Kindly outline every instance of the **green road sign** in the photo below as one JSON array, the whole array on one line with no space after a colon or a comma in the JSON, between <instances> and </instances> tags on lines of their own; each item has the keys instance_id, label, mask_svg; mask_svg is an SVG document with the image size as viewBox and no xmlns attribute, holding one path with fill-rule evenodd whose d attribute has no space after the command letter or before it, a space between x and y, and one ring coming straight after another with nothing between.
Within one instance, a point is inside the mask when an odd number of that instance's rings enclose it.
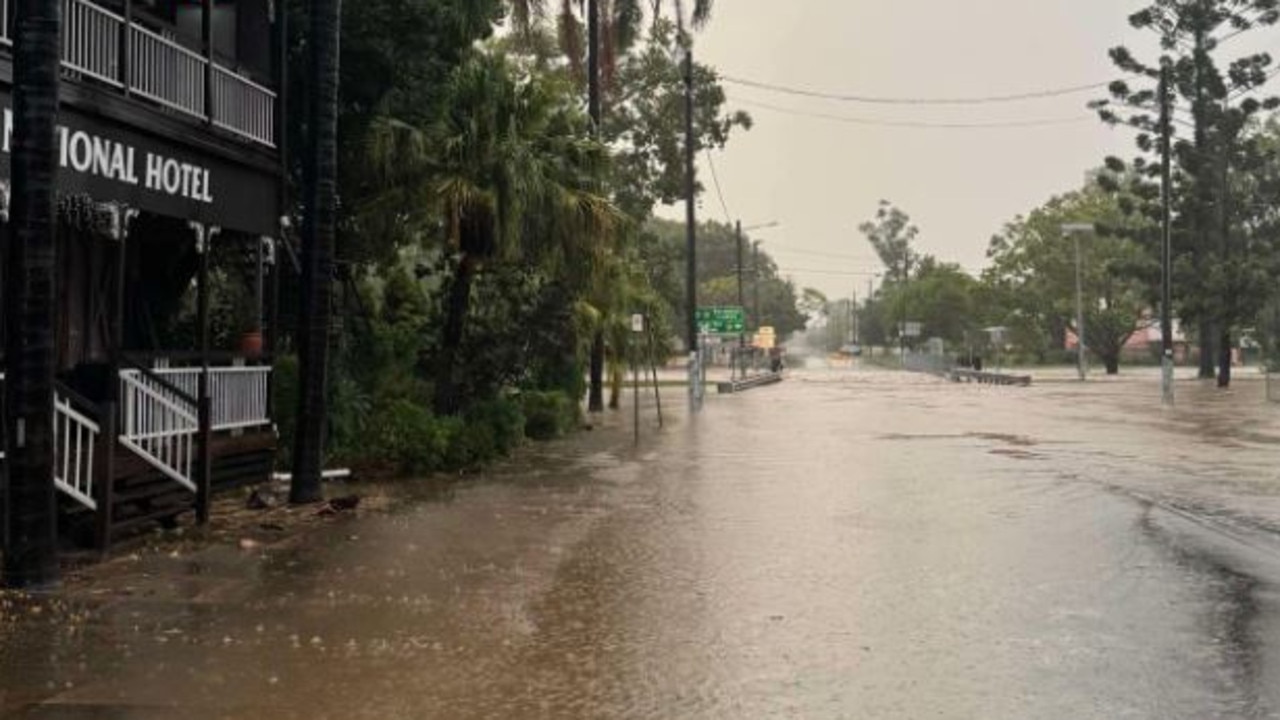
<instances>
[{"instance_id":1,"label":"green road sign","mask_svg":"<svg viewBox=\"0 0 1280 720\"><path fill-rule=\"evenodd\" d=\"M743 308L735 306L699 307L696 312L696 322L701 333L706 334L739 334L745 332L745 313Z\"/></svg>"}]
</instances>

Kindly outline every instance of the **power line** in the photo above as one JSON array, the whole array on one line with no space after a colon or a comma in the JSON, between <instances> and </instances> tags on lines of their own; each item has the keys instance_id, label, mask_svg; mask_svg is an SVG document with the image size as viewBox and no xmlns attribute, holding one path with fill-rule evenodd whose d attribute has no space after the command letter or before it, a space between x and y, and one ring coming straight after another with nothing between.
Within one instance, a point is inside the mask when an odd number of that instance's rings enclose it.
<instances>
[{"instance_id":1,"label":"power line","mask_svg":"<svg viewBox=\"0 0 1280 720\"><path fill-rule=\"evenodd\" d=\"M827 252L785 248L773 247L770 253L793 254L820 257L824 258L841 259L860 261L866 260L868 256L862 256L851 254Z\"/></svg>"},{"instance_id":2,"label":"power line","mask_svg":"<svg viewBox=\"0 0 1280 720\"><path fill-rule=\"evenodd\" d=\"M711 172L714 184L727 224L733 226L734 222L727 206L721 187L711 151L708 148L706 155Z\"/></svg>"},{"instance_id":3,"label":"power line","mask_svg":"<svg viewBox=\"0 0 1280 720\"><path fill-rule=\"evenodd\" d=\"M720 79L726 83L789 95L847 102L884 105L975 105L1005 103L1060 97L1108 87L1111 81L1014 94L966 97L933 98L909 97L886 97L826 92L768 83L721 74Z\"/></svg>"},{"instance_id":4,"label":"power line","mask_svg":"<svg viewBox=\"0 0 1280 720\"><path fill-rule=\"evenodd\" d=\"M806 111L783 107L753 100L749 100L738 97L730 97L729 101L793 116L827 120L870 127L888 127L920 129L934 129L967 130L1059 126L1082 123L1095 120L1092 116L1083 116L1072 118L1067 118L978 123L942 123L911 121L894 121Z\"/></svg>"},{"instance_id":5,"label":"power line","mask_svg":"<svg viewBox=\"0 0 1280 720\"><path fill-rule=\"evenodd\" d=\"M842 270L809 268L777 267L779 273L807 274L841 276L851 276L862 277L883 275L886 271L882 269L872 270ZM983 269L954 264L958 268L966 273L980 275ZM953 265L952 263L943 263L947 265Z\"/></svg>"}]
</instances>

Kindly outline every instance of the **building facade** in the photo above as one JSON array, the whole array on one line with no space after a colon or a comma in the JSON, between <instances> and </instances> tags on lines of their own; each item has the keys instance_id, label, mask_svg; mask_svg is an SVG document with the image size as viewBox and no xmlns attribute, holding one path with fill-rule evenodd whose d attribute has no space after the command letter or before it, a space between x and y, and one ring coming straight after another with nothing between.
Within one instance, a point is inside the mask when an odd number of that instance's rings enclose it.
<instances>
[{"instance_id":1,"label":"building facade","mask_svg":"<svg viewBox=\"0 0 1280 720\"><path fill-rule=\"evenodd\" d=\"M62 76L58 131L58 289L55 481L62 497L65 523L104 547L120 535L155 522L171 523L184 512L207 513L209 495L220 486L266 479L276 450L270 403L274 324L271 311L284 201L283 45L286 31L283 5L275 0L63 0ZM8 221L12 104L13 0L0 0L0 107L4 113L0 149L0 220Z\"/></svg>"}]
</instances>

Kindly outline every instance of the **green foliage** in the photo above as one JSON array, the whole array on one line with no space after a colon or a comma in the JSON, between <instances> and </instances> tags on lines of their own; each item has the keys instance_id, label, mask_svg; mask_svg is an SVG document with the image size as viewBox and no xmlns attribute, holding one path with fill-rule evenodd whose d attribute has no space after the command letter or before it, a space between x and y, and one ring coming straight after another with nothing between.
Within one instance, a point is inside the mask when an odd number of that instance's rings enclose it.
<instances>
[{"instance_id":1,"label":"green foliage","mask_svg":"<svg viewBox=\"0 0 1280 720\"><path fill-rule=\"evenodd\" d=\"M750 238L744 238L744 294L749 328L772 325L780 337L785 338L805 328L807 318L800 308L797 287L789 280L781 277L776 264L764 249L758 251L758 285L760 317L754 317L757 283L757 257ZM733 227L718 222L706 222L698 226L698 273L700 305L737 305L737 238ZM655 219L647 225L648 241L660 247L648 249L645 262L655 264L646 271L657 280L654 285L674 317L685 318L687 302L683 276L687 249L684 224Z\"/></svg>"},{"instance_id":2,"label":"green foliage","mask_svg":"<svg viewBox=\"0 0 1280 720\"><path fill-rule=\"evenodd\" d=\"M522 406L511 398L499 398L475 404L468 409L465 415L466 424L471 427L483 429L483 442L476 442L477 455L484 458L489 458L507 454L521 443L525 436L526 421Z\"/></svg>"},{"instance_id":3,"label":"green foliage","mask_svg":"<svg viewBox=\"0 0 1280 720\"><path fill-rule=\"evenodd\" d=\"M527 391L520 394L524 416L526 420L525 432L528 437L535 440L548 440L563 436L572 430L580 420L580 406L568 396L558 391L543 392Z\"/></svg>"},{"instance_id":4,"label":"green foliage","mask_svg":"<svg viewBox=\"0 0 1280 720\"><path fill-rule=\"evenodd\" d=\"M912 246L920 231L911 221L909 215L886 200L881 200L874 219L859 226L859 231L864 235L884 264L887 272L887 282L903 282L909 275L919 256Z\"/></svg>"},{"instance_id":5,"label":"green foliage","mask_svg":"<svg viewBox=\"0 0 1280 720\"><path fill-rule=\"evenodd\" d=\"M271 380L272 404L272 418L276 425L278 436L278 446L277 465L285 470L291 467L296 425L297 403L299 388L299 368L297 355L281 355L274 360Z\"/></svg>"},{"instance_id":6,"label":"green foliage","mask_svg":"<svg viewBox=\"0 0 1280 720\"><path fill-rule=\"evenodd\" d=\"M423 404L400 398L387 398L371 411L366 425L360 435L360 443L343 449L342 454L334 459L373 472L386 472L407 475L420 475L435 472L465 470L500 458L518 447L525 437L525 421L521 405L514 399L496 399L473 405L465 416L437 417Z\"/></svg>"},{"instance_id":7,"label":"green foliage","mask_svg":"<svg viewBox=\"0 0 1280 720\"><path fill-rule=\"evenodd\" d=\"M615 79L619 92L608 102L602 125L602 136L614 151L614 171L610 178L618 205L634 218L647 219L657 204L671 204L683 199L685 191L685 139L684 70L676 28L666 20L655 23L644 49L621 59ZM727 96L713 68L694 62L694 113L695 145L698 150L724 147L735 129L750 130L752 117L743 111L726 112ZM695 191L701 195L704 188L699 181Z\"/></svg>"},{"instance_id":8,"label":"green foliage","mask_svg":"<svg viewBox=\"0 0 1280 720\"><path fill-rule=\"evenodd\" d=\"M1122 347L1142 323L1145 310L1153 305L1157 287L1150 279L1159 277L1151 237L1154 230L1150 219L1131 210L1115 192L1109 192L1096 180L1082 190L1055 198L1029 215L1007 225L1004 232L992 239L988 254L992 264L983 277L996 307L991 323L1010 327L1015 345L1042 358L1058 357L1068 331L1075 331L1076 301L1076 244L1080 246L1080 271L1087 346L1112 368L1117 365ZM1098 231L1073 237L1063 232L1063 224L1088 224Z\"/></svg>"}]
</instances>

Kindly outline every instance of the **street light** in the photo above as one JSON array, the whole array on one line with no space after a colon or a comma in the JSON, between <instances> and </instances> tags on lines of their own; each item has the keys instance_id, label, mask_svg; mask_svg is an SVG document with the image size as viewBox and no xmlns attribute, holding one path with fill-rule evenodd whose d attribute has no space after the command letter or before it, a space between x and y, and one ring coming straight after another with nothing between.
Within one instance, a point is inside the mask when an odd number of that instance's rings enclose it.
<instances>
[{"instance_id":1,"label":"street light","mask_svg":"<svg viewBox=\"0 0 1280 720\"><path fill-rule=\"evenodd\" d=\"M1083 309L1081 270L1081 260L1079 236L1083 234L1092 233L1095 229L1094 225L1085 223L1069 223L1061 225L1062 234L1073 236L1075 249L1076 318L1077 340L1077 366L1080 381L1086 380L1086 349Z\"/></svg>"}]
</instances>

